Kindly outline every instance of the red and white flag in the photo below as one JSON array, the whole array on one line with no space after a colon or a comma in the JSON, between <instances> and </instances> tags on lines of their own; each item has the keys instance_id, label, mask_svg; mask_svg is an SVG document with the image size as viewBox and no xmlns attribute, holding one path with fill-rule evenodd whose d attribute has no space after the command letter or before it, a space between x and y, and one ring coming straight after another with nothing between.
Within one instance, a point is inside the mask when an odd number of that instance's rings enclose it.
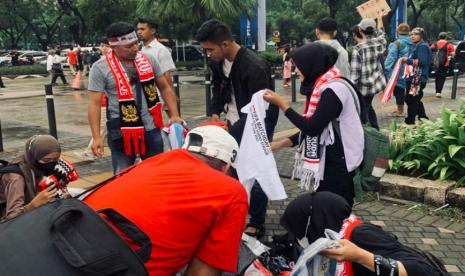
<instances>
[{"instance_id":1,"label":"red and white flag","mask_svg":"<svg viewBox=\"0 0 465 276\"><path fill-rule=\"evenodd\" d=\"M386 104L392 97L394 89L397 83L401 66L401 60L399 59L396 63L391 76L389 80L381 98L381 100L382 104Z\"/></svg>"}]
</instances>

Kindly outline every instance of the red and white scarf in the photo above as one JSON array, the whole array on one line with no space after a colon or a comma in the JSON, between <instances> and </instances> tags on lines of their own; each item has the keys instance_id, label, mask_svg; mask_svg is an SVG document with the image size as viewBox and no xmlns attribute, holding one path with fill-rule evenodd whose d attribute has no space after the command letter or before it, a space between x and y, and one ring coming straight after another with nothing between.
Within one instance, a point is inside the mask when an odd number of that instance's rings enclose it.
<instances>
[{"instance_id":1,"label":"red and white scarf","mask_svg":"<svg viewBox=\"0 0 465 276\"><path fill-rule=\"evenodd\" d=\"M313 136L303 135L302 131L299 139L301 143L296 152L294 168L292 175L292 179L296 178L300 178L300 188L307 190L314 191L318 188L320 180L320 176L319 172L320 168L320 136ZM342 77L341 72L334 66L328 71L319 77L315 82L311 96L307 96L306 104L304 110L304 116L310 121L318 106L324 86L331 81Z\"/></svg>"},{"instance_id":2,"label":"red and white scarf","mask_svg":"<svg viewBox=\"0 0 465 276\"><path fill-rule=\"evenodd\" d=\"M124 151L126 155L132 155L134 149L134 154L144 155L146 152L144 135L145 130L141 115L136 103L129 78L123 67L113 51L109 50L106 56L106 60L115 80L118 95L120 118L120 128L122 133L124 144ZM156 127L163 128L162 105L158 96L155 85L155 77L153 68L148 58L142 52L138 52L134 61L134 66L137 72L145 98L147 103L148 109L153 118Z\"/></svg>"},{"instance_id":3,"label":"red and white scarf","mask_svg":"<svg viewBox=\"0 0 465 276\"><path fill-rule=\"evenodd\" d=\"M358 217L353 214L352 213L349 217L344 220L343 224L339 233L341 237L347 240L350 240L352 231L359 225L363 223ZM334 275L337 276L354 276L353 272L352 263L348 261L338 261L336 267L336 271Z\"/></svg>"}]
</instances>

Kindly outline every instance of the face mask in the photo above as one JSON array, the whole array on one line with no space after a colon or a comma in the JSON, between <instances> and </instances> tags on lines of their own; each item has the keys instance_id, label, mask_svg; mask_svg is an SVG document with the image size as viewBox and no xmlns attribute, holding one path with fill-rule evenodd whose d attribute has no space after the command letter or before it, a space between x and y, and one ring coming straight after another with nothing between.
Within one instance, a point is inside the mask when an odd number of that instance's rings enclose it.
<instances>
[{"instance_id":1,"label":"face mask","mask_svg":"<svg viewBox=\"0 0 465 276\"><path fill-rule=\"evenodd\" d=\"M42 163L38 162L37 161L36 166L44 175L48 175L52 174L55 167L57 163L57 161L52 161L54 162Z\"/></svg>"}]
</instances>

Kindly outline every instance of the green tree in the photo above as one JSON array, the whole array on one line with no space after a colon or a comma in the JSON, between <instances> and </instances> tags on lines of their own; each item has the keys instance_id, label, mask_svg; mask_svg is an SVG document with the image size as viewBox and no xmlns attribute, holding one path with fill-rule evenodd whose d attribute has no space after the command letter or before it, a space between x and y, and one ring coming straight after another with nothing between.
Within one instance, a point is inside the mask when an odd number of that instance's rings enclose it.
<instances>
[{"instance_id":1,"label":"green tree","mask_svg":"<svg viewBox=\"0 0 465 276\"><path fill-rule=\"evenodd\" d=\"M216 18L220 19L231 26L234 34L238 30L237 26L239 21L239 17L241 13L249 14L255 4L255 0L141 0L138 2L137 15L153 17L160 21L160 28L159 32L166 34L173 38L184 40L192 37L196 30L202 22L211 18Z\"/></svg>"}]
</instances>

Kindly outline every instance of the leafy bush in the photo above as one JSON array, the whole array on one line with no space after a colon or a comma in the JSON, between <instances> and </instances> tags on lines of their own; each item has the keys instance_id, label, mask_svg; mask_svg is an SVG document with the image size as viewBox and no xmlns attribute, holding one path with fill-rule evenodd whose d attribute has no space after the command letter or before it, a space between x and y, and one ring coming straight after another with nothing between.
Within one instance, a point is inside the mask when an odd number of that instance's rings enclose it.
<instances>
[{"instance_id":1,"label":"leafy bush","mask_svg":"<svg viewBox=\"0 0 465 276\"><path fill-rule=\"evenodd\" d=\"M457 110L452 110L442 107L441 111L442 117L435 121L423 121L415 128L399 125L398 126L394 120L391 124L390 155L390 170L399 173L407 173L436 178L440 180L456 180L458 186L465 186L465 99L462 99L461 107Z\"/></svg>"},{"instance_id":2,"label":"leafy bush","mask_svg":"<svg viewBox=\"0 0 465 276\"><path fill-rule=\"evenodd\" d=\"M22 75L43 74L47 74L46 67L45 65L38 64L35 64L31 65L10 66L4 66L0 67L0 74L4 76L6 75L15 76Z\"/></svg>"},{"instance_id":3,"label":"leafy bush","mask_svg":"<svg viewBox=\"0 0 465 276\"><path fill-rule=\"evenodd\" d=\"M266 51L257 53L263 58L264 58L271 68L272 67L277 67L282 66L282 56L278 54L275 50L270 50L272 51Z\"/></svg>"}]
</instances>

